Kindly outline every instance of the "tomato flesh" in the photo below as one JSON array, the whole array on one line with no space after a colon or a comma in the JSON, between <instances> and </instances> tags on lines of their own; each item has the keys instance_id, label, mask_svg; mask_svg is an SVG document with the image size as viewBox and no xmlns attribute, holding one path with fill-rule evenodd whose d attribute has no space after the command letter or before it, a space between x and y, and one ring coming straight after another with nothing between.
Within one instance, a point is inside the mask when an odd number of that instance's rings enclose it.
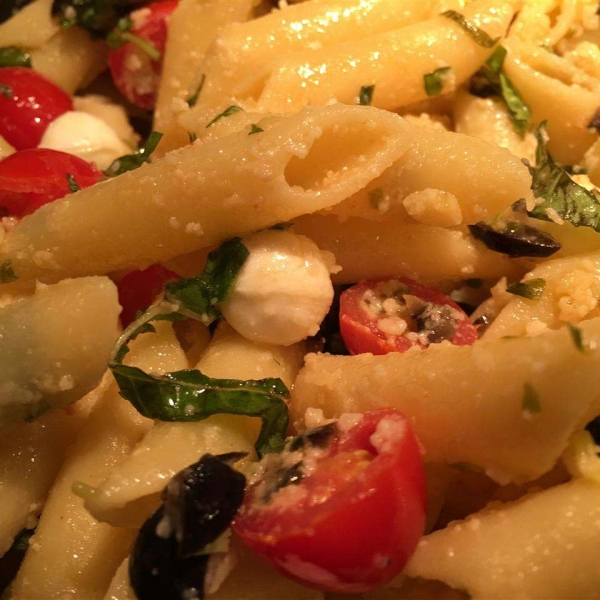
<instances>
[{"instance_id":1,"label":"tomato flesh","mask_svg":"<svg viewBox=\"0 0 600 600\"><path fill-rule=\"evenodd\" d=\"M32 69L21 67L6 67L0 69L0 135L17 150L22 150L37 147L46 129L51 122L64 113L73 109L72 98L59 87Z\"/></svg>"},{"instance_id":2,"label":"tomato flesh","mask_svg":"<svg viewBox=\"0 0 600 600\"><path fill-rule=\"evenodd\" d=\"M351 354L371 353L378 355L394 352L403 352L414 346L426 348L429 344L447 340L456 345L469 345L477 341L477 329L463 310L447 296L434 288L403 277L388 280L379 280L362 282L344 291L340 298L340 332L347 347Z\"/></svg>"},{"instance_id":3,"label":"tomato flesh","mask_svg":"<svg viewBox=\"0 0 600 600\"><path fill-rule=\"evenodd\" d=\"M134 270L123 277L118 284L118 291L119 301L122 307L121 320L123 327L127 327L136 317L137 312L144 310L153 303L156 298L162 291L166 282L179 279L178 275L163 266L159 264L155 264L143 270Z\"/></svg>"},{"instance_id":4,"label":"tomato flesh","mask_svg":"<svg viewBox=\"0 0 600 600\"><path fill-rule=\"evenodd\" d=\"M177 6L177 0L169 0L161 2L156 2L130 14L135 23L139 23L130 32L136 36L150 43L159 51L161 56L159 60L153 60L141 49L130 41L119 48L111 51L108 60L109 68L115 85L126 98L134 105L146 110L151 110L155 105L162 67L162 57L166 44L168 25L168 18Z\"/></svg>"},{"instance_id":5,"label":"tomato flesh","mask_svg":"<svg viewBox=\"0 0 600 600\"><path fill-rule=\"evenodd\" d=\"M49 149L31 149L20 151L0 160L0 211L3 216L23 217L33 212L43 205L73 192L69 186L68 176L71 175L75 183L82 189L91 186L100 180L100 173L94 166L75 156L62 152Z\"/></svg>"},{"instance_id":6,"label":"tomato flesh","mask_svg":"<svg viewBox=\"0 0 600 600\"><path fill-rule=\"evenodd\" d=\"M388 582L400 572L415 549L424 529L426 497L425 480L419 445L405 417L395 409L384 409L364 414L356 426L345 432L338 429L328 448L308 463L315 465L300 482L278 490L265 501L263 481L253 482L247 489L244 503L234 523L234 528L244 543L289 577L305 585L333 592L363 592Z\"/></svg>"}]
</instances>

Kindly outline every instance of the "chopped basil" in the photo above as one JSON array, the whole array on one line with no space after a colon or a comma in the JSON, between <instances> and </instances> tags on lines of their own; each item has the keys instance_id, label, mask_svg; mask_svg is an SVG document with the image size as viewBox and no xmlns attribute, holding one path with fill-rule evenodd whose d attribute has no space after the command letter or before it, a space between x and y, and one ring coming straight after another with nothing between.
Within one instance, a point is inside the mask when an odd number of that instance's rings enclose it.
<instances>
[{"instance_id":1,"label":"chopped basil","mask_svg":"<svg viewBox=\"0 0 600 600\"><path fill-rule=\"evenodd\" d=\"M164 134L153 131L148 138L144 147L137 151L130 154L118 158L110 165L108 169L104 171L104 174L110 177L117 176L129 171L137 169L145 163L149 161L151 155L157 146Z\"/></svg>"},{"instance_id":2,"label":"chopped basil","mask_svg":"<svg viewBox=\"0 0 600 600\"><path fill-rule=\"evenodd\" d=\"M8 260L0 264L0 283L8 283L16 281L18 278L14 271L11 260Z\"/></svg>"},{"instance_id":3,"label":"chopped basil","mask_svg":"<svg viewBox=\"0 0 600 600\"><path fill-rule=\"evenodd\" d=\"M446 77L452 69L451 67L447 66L445 67L441 67L423 76L425 90L428 96L432 96L439 95L442 91L444 82Z\"/></svg>"},{"instance_id":4,"label":"chopped basil","mask_svg":"<svg viewBox=\"0 0 600 600\"><path fill-rule=\"evenodd\" d=\"M448 10L440 14L443 16L452 20L462 27L472 38L477 44L485 48L492 48L499 38L494 39L487 33L470 22L461 14L453 10Z\"/></svg>"},{"instance_id":5,"label":"chopped basil","mask_svg":"<svg viewBox=\"0 0 600 600\"><path fill-rule=\"evenodd\" d=\"M583 340L583 335L582 330L578 327L568 322L567 326L572 339L575 346L580 353L585 353L585 348Z\"/></svg>"},{"instance_id":6,"label":"chopped basil","mask_svg":"<svg viewBox=\"0 0 600 600\"><path fill-rule=\"evenodd\" d=\"M264 131L264 129L253 123L251 126L251 129L248 135L251 135L259 133Z\"/></svg>"},{"instance_id":7,"label":"chopped basil","mask_svg":"<svg viewBox=\"0 0 600 600\"><path fill-rule=\"evenodd\" d=\"M242 108L236 105L232 105L224 111L218 115L211 121L206 125L206 128L210 128L212 126L221 119L228 117L239 112L244 110Z\"/></svg>"},{"instance_id":8,"label":"chopped basil","mask_svg":"<svg viewBox=\"0 0 600 600\"><path fill-rule=\"evenodd\" d=\"M150 57L154 61L160 60L161 56L161 52L148 40L132 33L133 23L131 17L124 17L119 19L116 26L107 36L106 41L110 48L117 49L128 43L132 43Z\"/></svg>"},{"instance_id":9,"label":"chopped basil","mask_svg":"<svg viewBox=\"0 0 600 600\"><path fill-rule=\"evenodd\" d=\"M194 143L197 139L197 134L194 132L188 132L188 136L190 143Z\"/></svg>"},{"instance_id":10,"label":"chopped basil","mask_svg":"<svg viewBox=\"0 0 600 600\"><path fill-rule=\"evenodd\" d=\"M5 47L0 49L0 67L24 67L31 68L32 64L31 61L31 57L29 53L22 51L14 47Z\"/></svg>"},{"instance_id":11,"label":"chopped basil","mask_svg":"<svg viewBox=\"0 0 600 600\"><path fill-rule=\"evenodd\" d=\"M218 306L229 298L239 272L249 253L240 238L233 238L220 246L209 254L205 269L199 276L166 283L163 300L151 307L128 326L116 342L110 365L121 363L128 350L127 343L142 333L154 332L154 327L149 323L159 320L177 321L190 317L209 325L221 315Z\"/></svg>"},{"instance_id":12,"label":"chopped basil","mask_svg":"<svg viewBox=\"0 0 600 600\"><path fill-rule=\"evenodd\" d=\"M540 220L555 221L557 216L577 227L582 226L589 227L600 233L600 194L594 191L589 191L573 181L565 171L556 164L548 152L546 146L547 137L545 131L545 121L537 130L536 135L538 143L536 151L536 166L527 165L533 178L531 188L535 197L538 201L534 209L527 213L531 216Z\"/></svg>"},{"instance_id":13,"label":"chopped basil","mask_svg":"<svg viewBox=\"0 0 600 600\"><path fill-rule=\"evenodd\" d=\"M3 96L10 99L13 98L14 94L12 87L8 84L0 83L0 96Z\"/></svg>"},{"instance_id":14,"label":"chopped basil","mask_svg":"<svg viewBox=\"0 0 600 600\"><path fill-rule=\"evenodd\" d=\"M203 88L206 78L205 74L202 74L200 81L195 91L190 95L186 101L189 107L191 108L195 106L197 102Z\"/></svg>"},{"instance_id":15,"label":"chopped basil","mask_svg":"<svg viewBox=\"0 0 600 600\"><path fill-rule=\"evenodd\" d=\"M522 401L522 405L523 411L530 415L537 414L541 413L541 405L539 395L533 386L529 383L525 383L524 386Z\"/></svg>"},{"instance_id":16,"label":"chopped basil","mask_svg":"<svg viewBox=\"0 0 600 600\"><path fill-rule=\"evenodd\" d=\"M511 258L526 257L548 257L562 248L561 244L549 235L535 228L516 221L508 221L493 225L480 222L468 226L471 235L485 244L489 249L506 254Z\"/></svg>"},{"instance_id":17,"label":"chopped basil","mask_svg":"<svg viewBox=\"0 0 600 600\"><path fill-rule=\"evenodd\" d=\"M361 87L359 94L359 104L364 106L371 105L374 93L375 85L371 85L369 86L365 86Z\"/></svg>"},{"instance_id":18,"label":"chopped basil","mask_svg":"<svg viewBox=\"0 0 600 600\"><path fill-rule=\"evenodd\" d=\"M497 95L502 99L509 113L515 129L520 135L524 135L531 122L531 114L529 108L511 81L502 70L507 51L503 46L498 46L486 63L472 78L470 82L470 92L481 97L487 97L491 95Z\"/></svg>"},{"instance_id":19,"label":"chopped basil","mask_svg":"<svg viewBox=\"0 0 600 600\"><path fill-rule=\"evenodd\" d=\"M67 176L68 187L72 193L79 191L81 188L77 183L74 177L71 173L68 173Z\"/></svg>"},{"instance_id":20,"label":"chopped basil","mask_svg":"<svg viewBox=\"0 0 600 600\"><path fill-rule=\"evenodd\" d=\"M144 416L161 421L178 422L188 422L199 421L216 414L230 414L260 417L263 424L255 446L258 456L278 451L283 447L288 421L288 411L285 399L289 398L289 390L280 379L251 380L247 381L211 378L196 370L184 370L160 376L150 375L138 368L113 363L110 367L119 387L121 396L128 400Z\"/></svg>"},{"instance_id":21,"label":"chopped basil","mask_svg":"<svg viewBox=\"0 0 600 600\"><path fill-rule=\"evenodd\" d=\"M520 282L509 285L506 289L507 292L516 295L532 300L537 300L542 296L546 283L545 279L537 278L522 282Z\"/></svg>"}]
</instances>

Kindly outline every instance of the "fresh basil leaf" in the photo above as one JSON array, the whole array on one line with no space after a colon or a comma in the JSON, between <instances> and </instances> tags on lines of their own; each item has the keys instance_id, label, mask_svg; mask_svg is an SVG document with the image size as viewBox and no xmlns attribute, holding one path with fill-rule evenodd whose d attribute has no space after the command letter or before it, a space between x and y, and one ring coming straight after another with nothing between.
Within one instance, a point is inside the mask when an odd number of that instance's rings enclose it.
<instances>
[{"instance_id":1,"label":"fresh basil leaf","mask_svg":"<svg viewBox=\"0 0 600 600\"><path fill-rule=\"evenodd\" d=\"M111 363L121 363L128 350L127 344L141 334L155 331L150 323L158 320L179 321L190 317L209 325L220 316L218 305L226 301L230 295L240 270L248 257L249 253L240 238L234 238L224 243L210 253L204 270L199 276L166 283L163 300L152 306L129 325L116 342L111 359Z\"/></svg>"},{"instance_id":2,"label":"fresh basil leaf","mask_svg":"<svg viewBox=\"0 0 600 600\"><path fill-rule=\"evenodd\" d=\"M482 97L488 97L495 94L501 98L508 111L516 131L522 136L529 127L531 120L531 114L529 108L511 81L502 70L507 51L503 46L498 46L482 68L470 80L470 93Z\"/></svg>"},{"instance_id":3,"label":"fresh basil leaf","mask_svg":"<svg viewBox=\"0 0 600 600\"><path fill-rule=\"evenodd\" d=\"M524 282L520 282L509 285L506 289L507 292L516 295L532 300L537 300L542 296L546 283L545 279L537 278L535 279L531 279Z\"/></svg>"},{"instance_id":4,"label":"fresh basil leaf","mask_svg":"<svg viewBox=\"0 0 600 600\"><path fill-rule=\"evenodd\" d=\"M253 123L251 126L251 129L248 135L251 135L259 133L264 131L264 129Z\"/></svg>"},{"instance_id":5,"label":"fresh basil leaf","mask_svg":"<svg viewBox=\"0 0 600 600\"><path fill-rule=\"evenodd\" d=\"M578 327L568 322L567 326L572 339L575 346L580 353L585 353L585 349L582 330Z\"/></svg>"},{"instance_id":6,"label":"fresh basil leaf","mask_svg":"<svg viewBox=\"0 0 600 600\"><path fill-rule=\"evenodd\" d=\"M112 363L110 367L119 387L121 396L128 400L144 416L161 421L176 422L188 422L199 421L216 414L230 414L260 417L263 423L258 439L255 445L258 456L278 451L283 447L288 421L288 411L285 399L289 398L289 391L281 379L267 379L246 381L210 378L196 370L184 370L160 376L150 375L138 368Z\"/></svg>"},{"instance_id":7,"label":"fresh basil leaf","mask_svg":"<svg viewBox=\"0 0 600 600\"><path fill-rule=\"evenodd\" d=\"M190 143L194 143L197 139L197 134L194 132L188 132L188 136Z\"/></svg>"},{"instance_id":8,"label":"fresh basil leaf","mask_svg":"<svg viewBox=\"0 0 600 600\"><path fill-rule=\"evenodd\" d=\"M0 83L0 96L3 96L7 98L11 99L14 97L14 93L12 88L9 84Z\"/></svg>"},{"instance_id":9,"label":"fresh basil leaf","mask_svg":"<svg viewBox=\"0 0 600 600\"><path fill-rule=\"evenodd\" d=\"M541 404L539 395L537 391L530 383L525 383L524 386L522 401L522 408L525 413L532 415L541 413Z\"/></svg>"},{"instance_id":10,"label":"fresh basil leaf","mask_svg":"<svg viewBox=\"0 0 600 600\"><path fill-rule=\"evenodd\" d=\"M438 95L442 92L444 81L446 77L452 69L452 68L448 66L446 67L441 67L423 76L425 90L428 96L433 96Z\"/></svg>"},{"instance_id":11,"label":"fresh basil leaf","mask_svg":"<svg viewBox=\"0 0 600 600\"><path fill-rule=\"evenodd\" d=\"M462 27L462 29L468 33L477 44L485 48L490 48L494 46L499 39L499 38L494 39L487 33L470 22L461 14L453 10L448 10L440 14L443 16L452 20Z\"/></svg>"},{"instance_id":12,"label":"fresh basil leaf","mask_svg":"<svg viewBox=\"0 0 600 600\"><path fill-rule=\"evenodd\" d=\"M0 264L0 283L8 283L16 281L18 278L14 271L11 260L8 260Z\"/></svg>"},{"instance_id":13,"label":"fresh basil leaf","mask_svg":"<svg viewBox=\"0 0 600 600\"><path fill-rule=\"evenodd\" d=\"M31 68L32 64L31 61L31 57L29 53L22 51L15 47L5 47L0 49L0 67L24 67Z\"/></svg>"},{"instance_id":14,"label":"fresh basil leaf","mask_svg":"<svg viewBox=\"0 0 600 600\"><path fill-rule=\"evenodd\" d=\"M211 121L206 125L206 128L210 128L212 126L221 119L232 115L244 110L240 106L232 105L218 115Z\"/></svg>"},{"instance_id":15,"label":"fresh basil leaf","mask_svg":"<svg viewBox=\"0 0 600 600\"><path fill-rule=\"evenodd\" d=\"M369 86L365 86L361 87L359 94L359 105L367 106L372 104L373 95L374 93L375 85L371 85Z\"/></svg>"},{"instance_id":16,"label":"fresh basil leaf","mask_svg":"<svg viewBox=\"0 0 600 600\"><path fill-rule=\"evenodd\" d=\"M548 234L535 228L516 221L508 221L492 225L480 222L468 226L471 235L485 244L489 249L506 254L511 258L526 257L548 257L562 248L561 244Z\"/></svg>"},{"instance_id":17,"label":"fresh basil leaf","mask_svg":"<svg viewBox=\"0 0 600 600\"><path fill-rule=\"evenodd\" d=\"M148 138L144 147L134 153L117 158L103 173L110 177L117 176L129 171L137 169L145 163L149 161L151 155L157 146L164 134L153 131Z\"/></svg>"},{"instance_id":18,"label":"fresh basil leaf","mask_svg":"<svg viewBox=\"0 0 600 600\"><path fill-rule=\"evenodd\" d=\"M200 81L195 91L190 95L186 101L189 107L191 108L195 106L198 100L204 85L206 77L204 73L203 75L202 73Z\"/></svg>"},{"instance_id":19,"label":"fresh basil leaf","mask_svg":"<svg viewBox=\"0 0 600 600\"><path fill-rule=\"evenodd\" d=\"M71 173L67 173L67 179L69 190L73 193L78 191L82 189L81 188L76 181L74 177Z\"/></svg>"},{"instance_id":20,"label":"fresh basil leaf","mask_svg":"<svg viewBox=\"0 0 600 600\"><path fill-rule=\"evenodd\" d=\"M131 32L134 24L130 17L124 17L119 19L114 29L107 36L106 41L111 49L117 49L128 43L132 43L148 56L154 61L160 60L161 56L161 52L148 40Z\"/></svg>"}]
</instances>

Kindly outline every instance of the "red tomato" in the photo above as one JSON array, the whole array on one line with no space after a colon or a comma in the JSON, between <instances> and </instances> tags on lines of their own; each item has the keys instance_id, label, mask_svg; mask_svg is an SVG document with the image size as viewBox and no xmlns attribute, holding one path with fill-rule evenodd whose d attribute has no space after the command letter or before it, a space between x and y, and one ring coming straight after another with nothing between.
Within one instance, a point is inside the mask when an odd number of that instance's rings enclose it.
<instances>
[{"instance_id":1,"label":"red tomato","mask_svg":"<svg viewBox=\"0 0 600 600\"><path fill-rule=\"evenodd\" d=\"M309 433L302 449L294 451L295 445L288 445L282 454L268 454L263 460L265 471L261 478L248 486L243 504L234 522L234 529L245 544L289 577L305 585L333 592L362 592L387 582L400 572L415 549L425 526L426 486L419 445L405 417L393 408L365 413L358 423L346 431L333 425L330 439L311 445Z\"/></svg>"},{"instance_id":2,"label":"red tomato","mask_svg":"<svg viewBox=\"0 0 600 600\"><path fill-rule=\"evenodd\" d=\"M78 157L62 152L49 149L29 149L14 153L0 161L0 213L20 218L33 212L43 205L71 193L68 178L69 173L78 186L83 189L98 182L100 174L95 167Z\"/></svg>"},{"instance_id":3,"label":"red tomato","mask_svg":"<svg viewBox=\"0 0 600 600\"><path fill-rule=\"evenodd\" d=\"M148 42L161 54L158 60L154 60L145 52L133 43L129 42L117 49L110 52L108 60L109 67L114 83L121 92L131 103L145 110L151 110L155 104L162 67L162 57L166 43L168 24L168 18L178 4L177 0L169 0L161 2L155 2L130 14L135 24L130 33Z\"/></svg>"},{"instance_id":4,"label":"red tomato","mask_svg":"<svg viewBox=\"0 0 600 600\"><path fill-rule=\"evenodd\" d=\"M403 352L416 345L426 348L429 344L447 340L456 345L470 345L477 340L477 329L463 310L447 296L434 288L403 277L388 280L366 281L345 290L340 296L340 332L349 351L353 354L367 353L384 354L391 352Z\"/></svg>"},{"instance_id":5,"label":"red tomato","mask_svg":"<svg viewBox=\"0 0 600 600\"><path fill-rule=\"evenodd\" d=\"M119 301L122 307L121 320L123 327L127 327L135 318L137 313L144 310L153 303L156 298L162 291L166 283L180 278L177 274L159 264L155 264L143 270L136 270L129 273L122 278L118 284L118 289Z\"/></svg>"},{"instance_id":6,"label":"red tomato","mask_svg":"<svg viewBox=\"0 0 600 600\"><path fill-rule=\"evenodd\" d=\"M74 108L71 97L59 87L32 69L21 67L0 68L0 135L16 149L20 150L34 148L38 145L49 123L64 113Z\"/></svg>"}]
</instances>

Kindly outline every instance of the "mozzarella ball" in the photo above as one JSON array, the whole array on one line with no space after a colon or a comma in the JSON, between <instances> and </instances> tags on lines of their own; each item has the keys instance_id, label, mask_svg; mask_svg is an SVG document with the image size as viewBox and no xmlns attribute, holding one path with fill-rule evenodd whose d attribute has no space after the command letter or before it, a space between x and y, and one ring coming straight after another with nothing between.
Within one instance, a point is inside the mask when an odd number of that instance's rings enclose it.
<instances>
[{"instance_id":1,"label":"mozzarella ball","mask_svg":"<svg viewBox=\"0 0 600 600\"><path fill-rule=\"evenodd\" d=\"M107 169L116 158L131 153L131 149L122 141L111 127L98 117L85 112L75 111L68 111L49 124L38 147L52 149L75 155L89 162L94 162L100 170Z\"/></svg>"},{"instance_id":2,"label":"mozzarella ball","mask_svg":"<svg viewBox=\"0 0 600 600\"><path fill-rule=\"evenodd\" d=\"M220 308L228 323L247 339L264 343L287 346L316 334L331 305L334 293L325 256L309 238L286 231L266 230L244 238L243 242L250 253L239 274L230 297Z\"/></svg>"}]
</instances>

